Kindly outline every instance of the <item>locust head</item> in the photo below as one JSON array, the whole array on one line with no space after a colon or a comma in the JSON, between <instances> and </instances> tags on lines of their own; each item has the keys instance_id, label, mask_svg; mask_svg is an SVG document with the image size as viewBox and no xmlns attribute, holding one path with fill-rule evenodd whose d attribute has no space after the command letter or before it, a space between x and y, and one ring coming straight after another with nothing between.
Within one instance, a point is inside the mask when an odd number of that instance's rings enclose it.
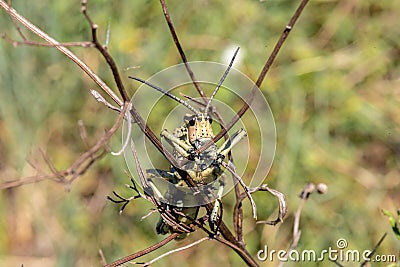
<instances>
[{"instance_id":1,"label":"locust head","mask_svg":"<svg viewBox=\"0 0 400 267\"><path fill-rule=\"evenodd\" d=\"M197 140L203 139L205 138L210 139L214 137L214 135L211 124L212 124L212 118L206 114L204 113L198 113L200 114L193 115L189 117L188 118L187 125L188 129L189 141L192 145Z\"/></svg>"}]
</instances>

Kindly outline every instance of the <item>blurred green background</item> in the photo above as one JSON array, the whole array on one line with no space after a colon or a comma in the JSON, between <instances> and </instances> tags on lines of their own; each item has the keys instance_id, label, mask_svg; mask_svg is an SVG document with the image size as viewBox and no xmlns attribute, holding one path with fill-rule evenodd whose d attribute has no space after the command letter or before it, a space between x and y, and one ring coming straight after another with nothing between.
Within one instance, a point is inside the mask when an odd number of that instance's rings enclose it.
<instances>
[{"instance_id":1,"label":"blurred green background","mask_svg":"<svg viewBox=\"0 0 400 267\"><path fill-rule=\"evenodd\" d=\"M396 211L400 206L400 68L400 34L399 19L400 1L387 0L331 1L310 1L289 37L261 88L274 113L277 130L277 148L274 164L265 182L286 194L289 212L283 223L276 227L255 225L248 206L245 202L245 236L249 251L253 256L266 245L275 250L288 248L292 235L293 215L299 203L299 193L307 182L325 182L329 187L328 194L311 196L303 211L300 224L302 234L298 250L335 248L338 238L346 239L350 249L371 250L385 231L389 234L378 250L377 254L393 254L399 257L400 243L391 231L387 218L382 215L381 209ZM105 199L114 189L127 197L132 193L123 186L130 180L124 173L126 167L123 157L107 155L67 189L63 185L47 181L0 191L0 266L100 266L99 249L103 252L108 262L142 249L161 240L153 228L159 217L153 215L141 222L141 218L152 207L142 199L130 204L120 217L118 213L119 206ZM33 162L44 172L50 172L38 150L43 149L59 170L68 167L85 149L79 135L78 120L83 120L92 144L113 124L116 114L95 101L87 91L98 87L74 64L53 48L21 46L15 47L1 39L0 46L0 182L37 174L27 161ZM178 33L189 60L228 62L225 53L233 46L240 46L242 60L235 66L255 81L279 36L300 1L247 0L229 1L167 1ZM111 26L109 50L117 61L131 95L139 85L127 79L128 74L146 78L167 67L181 62L168 31L159 2L146 0L128 1L89 0L89 12L99 27L99 38L104 42L108 22ZM13 1L14 8L60 42L90 40L90 30L80 11L80 1L42 1ZM242 261L236 254L217 242L207 241L194 248L175 254L157 262L154 266L243 266ZM111 86L115 88L111 74L104 61L94 49L74 47L73 51ZM256 199L259 219L275 218L277 203L272 196L258 192ZM15 40L19 37L8 15L1 9L0 16L1 33ZM184 245L200 236L196 233L181 243L174 242L139 260L148 260L170 249ZM286 266L336 266L326 261L322 263L291 263ZM120 149L120 131L110 141L113 151ZM225 199L225 220L230 222L231 197ZM267 261L259 264L272 267L276 264ZM355 263L342 263L346 266L359 266ZM23 29L32 40L38 39ZM386 266L390 263L379 263L372 266Z\"/></svg>"}]
</instances>

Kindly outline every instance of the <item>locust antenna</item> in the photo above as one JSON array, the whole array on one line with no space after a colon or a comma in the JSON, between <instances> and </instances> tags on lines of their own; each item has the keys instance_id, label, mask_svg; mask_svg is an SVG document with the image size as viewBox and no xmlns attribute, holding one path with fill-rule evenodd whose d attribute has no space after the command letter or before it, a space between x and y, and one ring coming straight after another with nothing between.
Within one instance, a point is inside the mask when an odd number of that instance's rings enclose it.
<instances>
[{"instance_id":1,"label":"locust antenna","mask_svg":"<svg viewBox=\"0 0 400 267\"><path fill-rule=\"evenodd\" d=\"M220 88L222 84L226 78L230 70L237 55L240 48L241 47L238 47L235 52L232 58L228 67L225 71L219 82L213 92L209 99L205 108L205 112L207 115L209 107L214 97Z\"/></svg>"},{"instance_id":2,"label":"locust antenna","mask_svg":"<svg viewBox=\"0 0 400 267\"><path fill-rule=\"evenodd\" d=\"M161 88L160 87L149 82L140 78L135 77L131 76L127 76L130 78L140 82L147 85L152 88L164 94L178 102L183 105L196 114L199 114L200 112L189 104L178 97Z\"/></svg>"}]
</instances>

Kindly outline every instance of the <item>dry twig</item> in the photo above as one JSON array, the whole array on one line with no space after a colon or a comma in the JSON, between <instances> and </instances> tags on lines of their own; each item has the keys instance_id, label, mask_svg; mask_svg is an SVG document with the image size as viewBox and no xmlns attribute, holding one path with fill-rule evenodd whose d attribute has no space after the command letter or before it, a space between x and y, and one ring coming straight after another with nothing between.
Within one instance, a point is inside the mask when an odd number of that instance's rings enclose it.
<instances>
[{"instance_id":1,"label":"dry twig","mask_svg":"<svg viewBox=\"0 0 400 267\"><path fill-rule=\"evenodd\" d=\"M88 150L76 159L70 167L64 170L60 171L56 170L56 169L46 155L42 152L44 158L52 172L49 174L42 174L29 177L23 179L19 179L5 182L0 185L0 189L4 189L9 188L20 186L26 184L33 183L45 180L52 180L63 183L69 185L77 178L83 175L94 162L104 156L108 150L107 145L110 139L120 126L123 119L123 115L126 111L129 103L126 103L113 126L102 137Z\"/></svg>"},{"instance_id":2,"label":"dry twig","mask_svg":"<svg viewBox=\"0 0 400 267\"><path fill-rule=\"evenodd\" d=\"M300 221L301 213L305 203L309 198L309 196L317 189L318 194L322 194L326 193L327 187L325 184L318 184L317 187L312 183L308 183L305 187L300 194L301 201L295 214L294 222L293 227L293 239L286 253L286 255L296 248L300 239L301 233L299 229L299 225ZM278 266L280 267L284 265L284 262L280 262Z\"/></svg>"}]
</instances>

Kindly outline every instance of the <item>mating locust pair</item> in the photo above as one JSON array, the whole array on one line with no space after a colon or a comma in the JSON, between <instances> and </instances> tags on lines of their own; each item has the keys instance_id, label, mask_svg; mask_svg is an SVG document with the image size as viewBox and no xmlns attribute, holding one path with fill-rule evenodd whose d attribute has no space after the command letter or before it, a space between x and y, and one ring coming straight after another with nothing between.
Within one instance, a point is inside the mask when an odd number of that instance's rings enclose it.
<instances>
[{"instance_id":1,"label":"mating locust pair","mask_svg":"<svg viewBox=\"0 0 400 267\"><path fill-rule=\"evenodd\" d=\"M155 89L183 105L194 114L187 114L184 118L184 124L180 127L175 129L172 133L165 129L161 133L161 138L164 138L171 146L173 150L172 154L177 162L183 163L179 166L179 170L172 166L170 170L150 169L146 170L146 177L154 195L164 203L165 208L175 212L176 219L183 223L187 224L196 219L199 210L199 206L192 206L188 207L184 205L184 198L194 198L197 193L195 188L191 194L177 194L177 188L182 187L186 188L189 187L206 186L214 182L212 187L219 186L201 196L210 200L202 203L206 203L215 200L213 208L209 215L209 224L212 231L217 231L220 205L225 183L223 177L222 163L232 149L240 140L246 136L246 131L242 129L236 132L219 147L213 142L214 135L212 127L213 119L211 115L212 113L211 102L227 76L239 49L237 49L231 61L209 99L204 103L202 108L198 110L183 100L163 89L142 79L134 77L129 77ZM161 217L156 227L157 234L167 234L175 231L173 225L169 224ZM162 193L153 180L163 178L174 187ZM185 233L178 236L178 239L183 238L187 235ZM182 170L187 177L182 177ZM219 182L215 183L218 178Z\"/></svg>"}]
</instances>

